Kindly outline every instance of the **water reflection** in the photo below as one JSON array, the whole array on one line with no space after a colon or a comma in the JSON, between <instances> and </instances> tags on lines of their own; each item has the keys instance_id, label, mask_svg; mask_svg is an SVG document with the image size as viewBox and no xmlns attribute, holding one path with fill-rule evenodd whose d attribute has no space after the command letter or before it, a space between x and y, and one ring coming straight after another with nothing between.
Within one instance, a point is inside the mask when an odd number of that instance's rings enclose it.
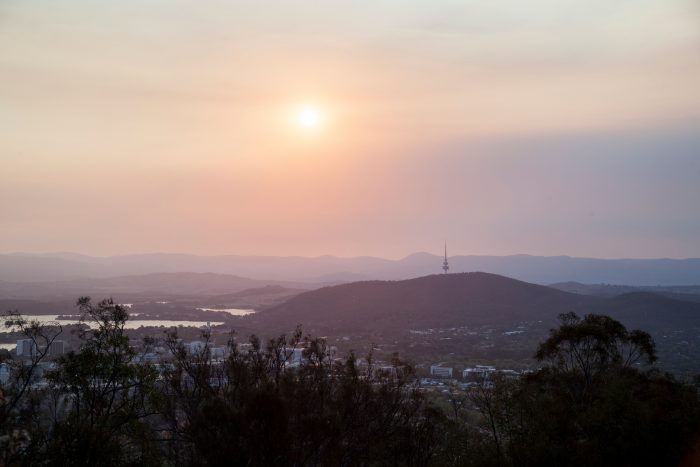
<instances>
[{"instance_id":1,"label":"water reflection","mask_svg":"<svg viewBox=\"0 0 700 467\"><path fill-rule=\"evenodd\" d=\"M251 309L226 308L225 308L207 308L201 307L196 310L205 311L225 312L234 316L244 316L249 315L255 313L255 310Z\"/></svg>"},{"instance_id":2,"label":"water reflection","mask_svg":"<svg viewBox=\"0 0 700 467\"><path fill-rule=\"evenodd\" d=\"M128 320L125 324L125 329L137 329L143 327L177 327L181 326L188 327L200 327L208 325L207 321L179 320L170 320L160 319L158 320ZM70 316L68 315L59 315L53 314L51 315L29 315L23 316L28 322L35 321L43 325L61 325L61 326L81 324L77 316L72 319L56 319L60 316ZM94 329L98 327L96 322L87 321L83 323ZM0 333L6 333L12 330L0 325ZM209 322L210 326L215 326L225 324L222 322Z\"/></svg>"}]
</instances>

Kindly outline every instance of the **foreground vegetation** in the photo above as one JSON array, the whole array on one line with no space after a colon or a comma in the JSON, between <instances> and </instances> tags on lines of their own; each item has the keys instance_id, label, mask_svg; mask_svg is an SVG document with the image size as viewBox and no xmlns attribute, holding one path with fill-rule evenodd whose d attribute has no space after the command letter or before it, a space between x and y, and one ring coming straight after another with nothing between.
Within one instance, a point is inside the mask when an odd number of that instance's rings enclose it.
<instances>
[{"instance_id":1,"label":"foreground vegetation","mask_svg":"<svg viewBox=\"0 0 700 467\"><path fill-rule=\"evenodd\" d=\"M254 336L243 346L231 339L226 358L214 359L207 332L202 335L203 347L187 349L173 331L159 343L168 349L168 360L153 363L139 357L157 344L153 339L141 343L137 353L124 332L127 310L109 300L94 304L85 297L77 303L84 317L98 324L97 330L83 332L81 348L59 358L46 374L45 384L37 384L35 374L61 329L35 325L13 313L6 320L38 345L30 361L20 364L14 360L12 376L0 394L0 465L48 465L339 466L469 466L664 465L697 465L700 405L696 386L650 369L656 357L652 337L641 331L631 331L607 316L565 314L560 325L537 349L536 356L543 368L517 380L482 380L462 393L449 395L449 410L440 409L421 390L410 366L395 357L392 371L378 371L370 357L333 359L324 340L304 337L300 331L265 342ZM303 348L303 361L294 361L294 349Z\"/></svg>"}]
</instances>

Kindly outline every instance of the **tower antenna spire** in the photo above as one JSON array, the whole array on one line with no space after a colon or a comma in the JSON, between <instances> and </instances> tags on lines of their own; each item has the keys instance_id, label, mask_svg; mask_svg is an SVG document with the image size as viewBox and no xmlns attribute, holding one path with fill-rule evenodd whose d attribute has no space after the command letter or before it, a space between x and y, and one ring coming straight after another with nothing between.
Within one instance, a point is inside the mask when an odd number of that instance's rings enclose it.
<instances>
[{"instance_id":1,"label":"tower antenna spire","mask_svg":"<svg viewBox=\"0 0 700 467\"><path fill-rule=\"evenodd\" d=\"M442 268L444 272L444 274L447 274L449 270L449 265L447 255L447 245L445 240L444 255L444 260Z\"/></svg>"}]
</instances>

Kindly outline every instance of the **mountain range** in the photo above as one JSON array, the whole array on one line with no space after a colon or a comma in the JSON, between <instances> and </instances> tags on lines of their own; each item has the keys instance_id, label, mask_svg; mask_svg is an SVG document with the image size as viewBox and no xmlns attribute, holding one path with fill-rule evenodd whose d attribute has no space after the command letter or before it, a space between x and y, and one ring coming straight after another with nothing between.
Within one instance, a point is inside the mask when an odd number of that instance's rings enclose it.
<instances>
[{"instance_id":1,"label":"mountain range","mask_svg":"<svg viewBox=\"0 0 700 467\"><path fill-rule=\"evenodd\" d=\"M0 281L0 299L74 299L86 295L96 297L118 297L124 301L147 298L158 300L187 297L201 297L208 296L226 298L243 298L237 295L244 291L265 293L276 292L272 287L279 287L283 294L313 288L307 284L282 281L253 279L226 274L179 272L181 273L160 272L154 273L102 278L77 279L37 282L12 282Z\"/></svg>"},{"instance_id":2,"label":"mountain range","mask_svg":"<svg viewBox=\"0 0 700 467\"><path fill-rule=\"evenodd\" d=\"M71 253L37 254L0 254L0 281L16 283L29 282L43 282L107 278L155 273L211 273L232 275L265 281L269 283L280 282L306 283L311 285L368 280L399 280L439 273L443 257L427 253L416 253L397 260L369 257L344 258L331 256L312 257L242 256L203 256L161 253L104 257L94 257ZM609 259L577 258L565 256L544 256L515 255L511 256L449 256L451 271L456 273L477 271L493 273L539 284L566 282L623 284L633 286L676 286L700 284L700 259Z\"/></svg>"}]
</instances>

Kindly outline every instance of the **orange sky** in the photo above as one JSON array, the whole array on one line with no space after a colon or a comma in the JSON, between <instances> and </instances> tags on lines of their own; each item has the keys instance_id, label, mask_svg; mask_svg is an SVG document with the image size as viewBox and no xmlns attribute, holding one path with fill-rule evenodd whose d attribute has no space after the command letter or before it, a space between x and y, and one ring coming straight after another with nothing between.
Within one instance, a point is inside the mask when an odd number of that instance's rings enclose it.
<instances>
[{"instance_id":1,"label":"orange sky","mask_svg":"<svg viewBox=\"0 0 700 467\"><path fill-rule=\"evenodd\" d=\"M322 2L242 2L126 1L118 2L10 0L0 7L0 252L71 250L95 255L160 251L202 253L401 256L416 251L437 249L446 237L458 253L491 254L531 253L607 257L700 256L700 216L693 215L700 201L700 136L700 10L692 0L550 0ZM303 105L314 105L323 116L318 128L301 128L295 118Z\"/></svg>"}]
</instances>

